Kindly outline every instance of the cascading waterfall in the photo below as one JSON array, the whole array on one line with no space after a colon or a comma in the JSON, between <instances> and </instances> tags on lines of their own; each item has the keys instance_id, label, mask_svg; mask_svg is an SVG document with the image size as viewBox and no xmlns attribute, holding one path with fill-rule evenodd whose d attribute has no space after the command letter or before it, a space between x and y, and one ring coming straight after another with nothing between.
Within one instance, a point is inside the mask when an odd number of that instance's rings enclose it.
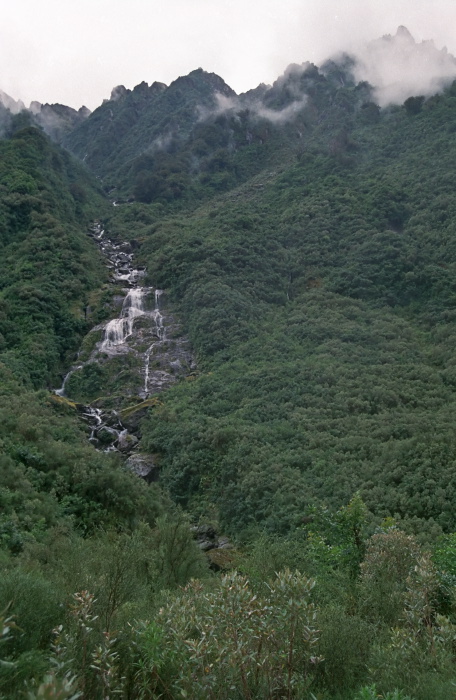
<instances>
[{"instance_id":1,"label":"cascading waterfall","mask_svg":"<svg viewBox=\"0 0 456 700\"><path fill-rule=\"evenodd\" d=\"M165 333L164 320L159 308L159 300L163 293L164 290L156 289L154 294L155 298L155 302L154 315L156 326L156 331L158 336L160 340L165 340Z\"/></svg>"},{"instance_id":2,"label":"cascading waterfall","mask_svg":"<svg viewBox=\"0 0 456 700\"><path fill-rule=\"evenodd\" d=\"M62 383L61 387L58 389L54 390L54 393L59 396L64 397L65 395L65 387L68 380L73 373L78 370L83 368L83 365L78 365L70 370L65 376Z\"/></svg>"},{"instance_id":3,"label":"cascading waterfall","mask_svg":"<svg viewBox=\"0 0 456 700\"><path fill-rule=\"evenodd\" d=\"M90 230L90 235L94 238L107 261L106 265L111 272L111 282L121 288L124 296L119 317L111 320L102 326L94 326L94 331L103 330L103 336L83 363L80 357L63 379L61 387L53 391L57 395L65 398L69 379L72 374L91 364L110 362L110 358L125 353L130 353L139 360L138 375L138 384L135 389L139 398L146 398L171 385L186 368L191 366L191 353L184 349L185 339L175 337L175 324L171 316L165 319L160 309L160 299L164 291L142 286L141 281L145 274L145 267L134 267L132 247L129 243L112 240L101 224L97 221ZM116 450L126 454L130 453L139 440L123 425L118 413L112 409L108 411L91 406L85 406L82 414L91 428L89 441L99 449L106 451ZM150 368L151 357L154 353L159 367ZM150 319L150 323L134 324L139 317ZM154 292L154 309L146 300ZM169 326L172 342L168 339L166 326Z\"/></svg>"},{"instance_id":4,"label":"cascading waterfall","mask_svg":"<svg viewBox=\"0 0 456 700\"><path fill-rule=\"evenodd\" d=\"M160 311L159 304L160 297L163 293L163 290L155 289L155 299L154 318L156 326L156 334L158 338L148 349L145 354L144 375L144 393L146 398L148 394L149 374L150 358L155 346L165 341L165 335L166 331L164 326L163 317Z\"/></svg>"},{"instance_id":5,"label":"cascading waterfall","mask_svg":"<svg viewBox=\"0 0 456 700\"><path fill-rule=\"evenodd\" d=\"M122 314L120 318L110 320L105 328L104 337L99 350L106 351L114 347L124 344L126 339L132 335L134 319L145 314L144 305L144 297L149 291L147 288L137 287L130 290L124 300L122 307Z\"/></svg>"},{"instance_id":6,"label":"cascading waterfall","mask_svg":"<svg viewBox=\"0 0 456 700\"><path fill-rule=\"evenodd\" d=\"M91 426L91 433L89 441L96 441L96 431L102 424L101 410L87 406L85 410L82 415L86 417L88 421Z\"/></svg>"},{"instance_id":7,"label":"cascading waterfall","mask_svg":"<svg viewBox=\"0 0 456 700\"><path fill-rule=\"evenodd\" d=\"M119 419L111 415L110 418L112 424L108 425L104 419L105 417L102 410L98 408L94 408L86 405L85 410L82 414L86 419L91 429L91 433L88 441L91 442L96 446L100 444L100 433L103 432L109 436L112 441L104 450L106 452L117 451L119 446L125 439L128 432Z\"/></svg>"}]
</instances>

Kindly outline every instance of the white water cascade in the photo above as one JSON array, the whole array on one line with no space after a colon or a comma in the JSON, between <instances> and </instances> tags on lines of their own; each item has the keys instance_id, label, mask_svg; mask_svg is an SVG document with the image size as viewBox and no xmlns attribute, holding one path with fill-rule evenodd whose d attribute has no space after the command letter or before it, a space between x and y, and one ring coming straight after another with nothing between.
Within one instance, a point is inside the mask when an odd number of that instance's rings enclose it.
<instances>
[{"instance_id":1,"label":"white water cascade","mask_svg":"<svg viewBox=\"0 0 456 700\"><path fill-rule=\"evenodd\" d=\"M63 379L62 385L59 389L55 389L54 392L57 395L63 397L65 396L65 389L66 383L69 378L74 372L83 368L83 365L77 365L77 366L73 368L67 373Z\"/></svg>"},{"instance_id":2,"label":"white water cascade","mask_svg":"<svg viewBox=\"0 0 456 700\"><path fill-rule=\"evenodd\" d=\"M103 340L100 347L100 351L108 351L116 346L123 345L128 337L132 335L134 322L135 318L145 315L144 304L144 298L150 289L141 287L136 287L130 289L124 300L122 307L122 314L120 318L110 320L105 328Z\"/></svg>"},{"instance_id":3,"label":"white water cascade","mask_svg":"<svg viewBox=\"0 0 456 700\"><path fill-rule=\"evenodd\" d=\"M164 324L164 320L159 307L160 298L164 291L156 288L155 293L155 299L154 318L156 326L156 333L158 340L153 342L147 350L145 354L144 373L144 393L147 398L148 393L150 358L154 349L158 344L162 343L167 339L165 338L166 330Z\"/></svg>"},{"instance_id":4,"label":"white water cascade","mask_svg":"<svg viewBox=\"0 0 456 700\"><path fill-rule=\"evenodd\" d=\"M71 375L84 369L87 365L96 364L104 365L124 354L129 354L132 360L131 365L136 368L136 383L131 373L126 372L125 395L131 396L133 390L140 400L161 392L173 383L192 366L191 352L184 347L188 340L176 334L176 324L172 316L163 314L160 307L163 290L142 286L146 272L145 267L134 263L134 244L113 240L100 222L95 222L89 232L106 259L106 266L110 272L111 284L117 286L113 302L120 301L119 317L94 327L92 331L103 332L101 340L92 345L92 351L81 349L74 364L63 378L61 387L53 391L57 396L66 397L72 386ZM130 427L123 425L120 415L115 409L106 410L98 405L85 405L77 404L78 410L90 428L89 441L98 449L106 451L118 451L126 456L134 449L139 440L134 433L137 426ZM152 309L152 294L154 294L154 303ZM140 318L145 320L135 323Z\"/></svg>"}]
</instances>

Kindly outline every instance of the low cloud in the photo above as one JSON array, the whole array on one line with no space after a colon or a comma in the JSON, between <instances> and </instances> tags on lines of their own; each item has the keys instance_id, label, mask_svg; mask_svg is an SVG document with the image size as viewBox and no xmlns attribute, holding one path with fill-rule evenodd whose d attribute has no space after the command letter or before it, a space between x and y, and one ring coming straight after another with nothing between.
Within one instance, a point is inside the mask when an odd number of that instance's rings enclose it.
<instances>
[{"instance_id":1,"label":"low cloud","mask_svg":"<svg viewBox=\"0 0 456 700\"><path fill-rule=\"evenodd\" d=\"M143 152L143 154L152 155L158 152L163 151L167 151L173 142L175 136L172 132L168 132L159 136L153 140L150 144Z\"/></svg>"},{"instance_id":2,"label":"low cloud","mask_svg":"<svg viewBox=\"0 0 456 700\"><path fill-rule=\"evenodd\" d=\"M109 102L110 101L117 101L128 94L130 91L126 89L124 85L118 85L112 89Z\"/></svg>"},{"instance_id":3,"label":"low cloud","mask_svg":"<svg viewBox=\"0 0 456 700\"><path fill-rule=\"evenodd\" d=\"M0 91L0 102L6 109L10 111L11 114L17 114L25 109L24 103L20 100L17 101L1 90Z\"/></svg>"},{"instance_id":4,"label":"low cloud","mask_svg":"<svg viewBox=\"0 0 456 700\"><path fill-rule=\"evenodd\" d=\"M307 96L304 96L294 101L286 107L280 110L275 110L264 107L260 102L254 105L253 110L258 117L269 120L273 123L284 123L289 121L304 108L307 102Z\"/></svg>"},{"instance_id":5,"label":"low cloud","mask_svg":"<svg viewBox=\"0 0 456 700\"><path fill-rule=\"evenodd\" d=\"M355 78L359 81L367 81L374 87L374 100L382 107L392 103L401 104L409 97L418 95L429 96L440 91L449 83L456 78L456 59L444 49L438 50L432 41L424 41L417 43L405 27L399 27L395 36L387 35L370 43L356 56L357 60L354 68Z\"/></svg>"},{"instance_id":6,"label":"low cloud","mask_svg":"<svg viewBox=\"0 0 456 700\"><path fill-rule=\"evenodd\" d=\"M238 96L232 96L228 97L219 93L216 96L216 106L211 110L204 108L200 108L200 122L212 117L229 112L237 113L243 110L249 110L251 116L261 119L265 119L275 124L280 124L291 120L298 112L304 108L307 102L307 95L302 95L285 107L277 110L266 107L260 99L249 94Z\"/></svg>"}]
</instances>

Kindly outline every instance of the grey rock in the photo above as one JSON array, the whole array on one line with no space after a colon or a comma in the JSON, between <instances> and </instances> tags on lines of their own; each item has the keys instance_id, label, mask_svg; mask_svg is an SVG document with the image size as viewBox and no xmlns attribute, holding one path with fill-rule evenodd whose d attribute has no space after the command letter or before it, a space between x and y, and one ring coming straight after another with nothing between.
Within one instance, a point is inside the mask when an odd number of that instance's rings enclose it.
<instances>
[{"instance_id":1,"label":"grey rock","mask_svg":"<svg viewBox=\"0 0 456 700\"><path fill-rule=\"evenodd\" d=\"M123 453L129 452L139 443L138 438L124 431L119 436L117 443L117 449L121 452L125 452Z\"/></svg>"},{"instance_id":2,"label":"grey rock","mask_svg":"<svg viewBox=\"0 0 456 700\"><path fill-rule=\"evenodd\" d=\"M158 481L159 475L159 470L157 465L156 465L154 456L146 453L136 453L129 456L125 463L127 467L138 476L144 479L149 483Z\"/></svg>"},{"instance_id":3,"label":"grey rock","mask_svg":"<svg viewBox=\"0 0 456 700\"><path fill-rule=\"evenodd\" d=\"M216 545L214 541L208 540L201 540L203 541L198 541L198 547L204 552L209 551L216 548Z\"/></svg>"}]
</instances>

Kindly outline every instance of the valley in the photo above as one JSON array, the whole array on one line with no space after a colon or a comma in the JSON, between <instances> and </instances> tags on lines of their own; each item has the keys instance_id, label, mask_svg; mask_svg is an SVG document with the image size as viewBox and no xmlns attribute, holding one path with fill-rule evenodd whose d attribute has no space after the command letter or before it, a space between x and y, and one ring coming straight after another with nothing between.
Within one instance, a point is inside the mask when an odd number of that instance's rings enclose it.
<instances>
[{"instance_id":1,"label":"valley","mask_svg":"<svg viewBox=\"0 0 456 700\"><path fill-rule=\"evenodd\" d=\"M332 700L421 700L454 698L456 543L455 327L456 313L456 82L449 78L454 59L401 28L371 48L442 64L449 75L432 90L386 103L385 93L360 78L355 59L347 53L321 64L291 65L275 82L238 95L217 75L198 69L168 84L142 82L130 91L120 86L93 112L37 103L29 111L3 98L0 110L5 132L0 140L0 416L0 614L3 618L0 676L1 697L151 700L189 698Z\"/></svg>"}]
</instances>

